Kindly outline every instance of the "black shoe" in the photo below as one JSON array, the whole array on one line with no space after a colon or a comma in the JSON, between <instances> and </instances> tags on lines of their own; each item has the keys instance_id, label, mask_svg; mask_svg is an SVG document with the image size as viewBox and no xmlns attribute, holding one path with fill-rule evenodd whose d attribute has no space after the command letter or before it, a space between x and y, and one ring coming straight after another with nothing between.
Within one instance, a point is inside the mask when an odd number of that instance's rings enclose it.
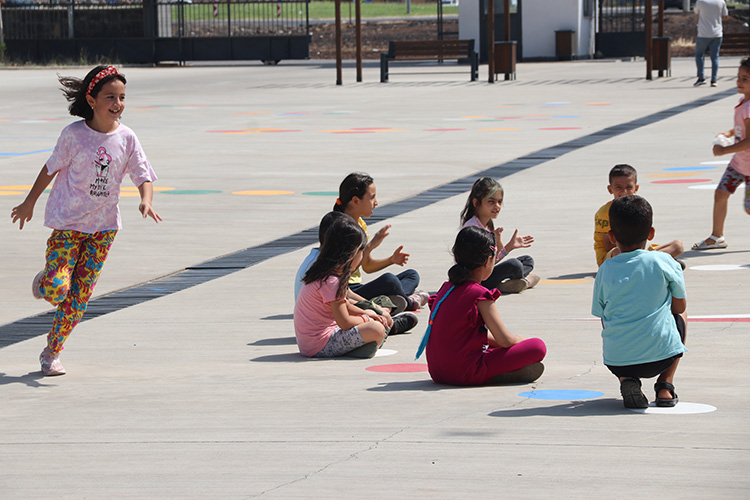
<instances>
[{"instance_id":1,"label":"black shoe","mask_svg":"<svg viewBox=\"0 0 750 500\"><path fill-rule=\"evenodd\" d=\"M641 382L639 379L627 378L621 382L620 388L625 408L641 409L648 408L649 405L648 400L641 390Z\"/></svg>"},{"instance_id":2,"label":"black shoe","mask_svg":"<svg viewBox=\"0 0 750 500\"><path fill-rule=\"evenodd\" d=\"M404 312L393 316L393 326L390 331L388 335L392 335L404 333L414 328L418 323L418 318L416 314L412 312Z\"/></svg>"},{"instance_id":3,"label":"black shoe","mask_svg":"<svg viewBox=\"0 0 750 500\"><path fill-rule=\"evenodd\" d=\"M705 85L706 83L705 79L701 78L698 78L696 82L694 83L694 87Z\"/></svg>"},{"instance_id":4,"label":"black shoe","mask_svg":"<svg viewBox=\"0 0 750 500\"><path fill-rule=\"evenodd\" d=\"M350 357L362 359L366 359L373 358L377 352L379 348L377 342L369 342L343 355L346 357Z\"/></svg>"}]
</instances>

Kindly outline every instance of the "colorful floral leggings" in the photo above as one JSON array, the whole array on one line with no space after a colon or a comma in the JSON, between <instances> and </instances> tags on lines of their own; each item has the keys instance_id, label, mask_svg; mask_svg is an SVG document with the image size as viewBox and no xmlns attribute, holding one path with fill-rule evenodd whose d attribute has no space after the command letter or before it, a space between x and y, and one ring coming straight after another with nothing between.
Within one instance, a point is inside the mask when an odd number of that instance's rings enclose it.
<instances>
[{"instance_id":1,"label":"colorful floral leggings","mask_svg":"<svg viewBox=\"0 0 750 500\"><path fill-rule=\"evenodd\" d=\"M46 264L39 285L39 290L45 300L57 306L52 327L47 337L48 347L53 354L62 352L64 342L81 319L84 313L117 232L116 230L98 232L92 234L75 231L54 230L47 243Z\"/></svg>"}]
</instances>

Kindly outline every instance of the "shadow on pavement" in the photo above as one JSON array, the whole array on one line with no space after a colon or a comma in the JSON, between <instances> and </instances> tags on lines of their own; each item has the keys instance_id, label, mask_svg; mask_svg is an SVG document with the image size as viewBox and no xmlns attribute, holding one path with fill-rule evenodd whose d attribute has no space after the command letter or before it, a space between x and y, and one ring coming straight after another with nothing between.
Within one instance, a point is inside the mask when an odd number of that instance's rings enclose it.
<instances>
[{"instance_id":1,"label":"shadow on pavement","mask_svg":"<svg viewBox=\"0 0 750 500\"><path fill-rule=\"evenodd\" d=\"M489 416L496 417L521 417L544 416L567 417L613 416L633 413L623 407L622 399L609 398L602 399L579 401L573 401L553 406L528 408L515 408L495 411L489 414Z\"/></svg>"}]
</instances>

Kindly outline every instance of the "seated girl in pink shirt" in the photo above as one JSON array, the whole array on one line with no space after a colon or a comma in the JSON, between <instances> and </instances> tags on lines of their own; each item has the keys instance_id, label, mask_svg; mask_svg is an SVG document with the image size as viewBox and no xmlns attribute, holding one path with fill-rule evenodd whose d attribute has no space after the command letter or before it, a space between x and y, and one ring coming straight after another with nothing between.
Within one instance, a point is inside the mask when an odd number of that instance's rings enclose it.
<instances>
[{"instance_id":1,"label":"seated girl in pink shirt","mask_svg":"<svg viewBox=\"0 0 750 500\"><path fill-rule=\"evenodd\" d=\"M448 272L449 281L444 283L436 295L430 297L428 302L431 312L430 324L417 354L418 358L425 346L429 373L433 380L438 383L454 385L481 385L495 383L529 383L540 377L544 368L541 362L546 354L546 346L542 340L535 338L526 339L510 332L500 318L495 302L501 293L496 289L489 290L480 284L492 274L496 253L494 233L471 226L462 229L457 236L453 251L456 263Z\"/></svg>"},{"instance_id":2,"label":"seated girl in pink shirt","mask_svg":"<svg viewBox=\"0 0 750 500\"><path fill-rule=\"evenodd\" d=\"M342 356L373 357L384 340L386 319L370 310L363 310L349 303L346 298L350 274L360 264L367 239L365 232L352 218L345 217L334 220L323 239L318 257L303 278L303 285L295 302L294 321L296 337L300 353L304 356L329 358Z\"/></svg>"}]
</instances>

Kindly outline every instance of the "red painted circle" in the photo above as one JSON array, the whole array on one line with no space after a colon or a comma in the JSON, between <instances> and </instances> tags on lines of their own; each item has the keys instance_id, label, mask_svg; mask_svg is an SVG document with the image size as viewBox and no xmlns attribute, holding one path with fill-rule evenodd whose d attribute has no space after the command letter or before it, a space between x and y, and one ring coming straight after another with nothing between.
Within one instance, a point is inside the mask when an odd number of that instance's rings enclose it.
<instances>
[{"instance_id":1,"label":"red painted circle","mask_svg":"<svg viewBox=\"0 0 750 500\"><path fill-rule=\"evenodd\" d=\"M659 184L677 184L692 183L696 183L711 182L711 179L694 179L672 179L666 180L652 181L652 183Z\"/></svg>"},{"instance_id":2,"label":"red painted circle","mask_svg":"<svg viewBox=\"0 0 750 500\"><path fill-rule=\"evenodd\" d=\"M375 372L398 373L403 373L422 372L427 371L427 364L419 363L403 363L399 364L378 365L367 367L366 370Z\"/></svg>"}]
</instances>

